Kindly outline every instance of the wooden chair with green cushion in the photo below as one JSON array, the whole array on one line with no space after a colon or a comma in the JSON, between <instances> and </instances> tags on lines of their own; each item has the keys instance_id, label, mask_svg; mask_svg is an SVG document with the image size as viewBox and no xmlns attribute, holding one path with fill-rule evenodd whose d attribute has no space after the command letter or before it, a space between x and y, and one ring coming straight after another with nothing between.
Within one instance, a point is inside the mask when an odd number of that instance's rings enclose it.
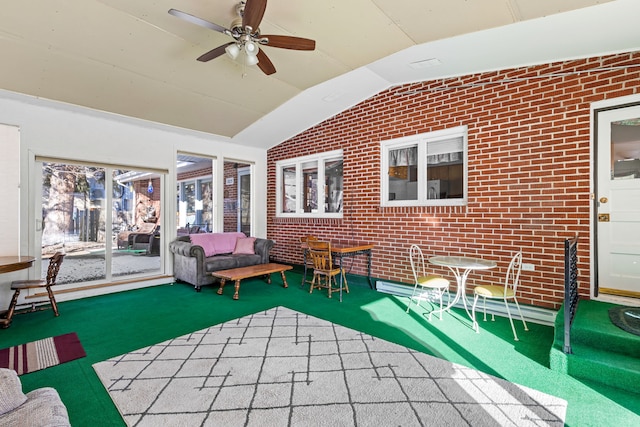
<instances>
[{"instance_id":1,"label":"wooden chair with green cushion","mask_svg":"<svg viewBox=\"0 0 640 427\"><path fill-rule=\"evenodd\" d=\"M500 285L484 285L476 286L474 290L474 300L472 309L473 325L477 333L479 333L479 326L476 320L475 312L478 299L483 298L484 321L486 321L486 299L500 299L504 301L507 313L514 336L515 341L519 340L514 326L509 306L509 300L513 300L515 304L521 319L524 326L524 330L528 331L527 325L523 317L516 297L517 289L519 283L522 264L522 252L518 252L513 257L510 263L505 277L504 284ZM496 319L492 312L492 322Z\"/></svg>"},{"instance_id":2,"label":"wooden chair with green cushion","mask_svg":"<svg viewBox=\"0 0 640 427\"><path fill-rule=\"evenodd\" d=\"M6 314L5 328L10 326L18 301L21 290L44 288L47 292L49 300L55 316L59 316L58 308L52 288L56 284L57 276L65 254L57 252L50 258L46 279L12 281L11 288L14 292L9 308ZM35 302L31 304L31 311L36 311Z\"/></svg>"},{"instance_id":3,"label":"wooden chair with green cushion","mask_svg":"<svg viewBox=\"0 0 640 427\"><path fill-rule=\"evenodd\" d=\"M433 274L427 274L425 261L423 253L421 249L418 245L414 244L410 247L409 255L414 281L414 288L406 312L409 312L412 302L428 298L430 293L439 300L440 311L440 320L442 320L443 302L443 294L449 292L449 281L441 276ZM433 310L429 311L429 321L431 321ZM421 305L417 301L416 305Z\"/></svg>"}]
</instances>

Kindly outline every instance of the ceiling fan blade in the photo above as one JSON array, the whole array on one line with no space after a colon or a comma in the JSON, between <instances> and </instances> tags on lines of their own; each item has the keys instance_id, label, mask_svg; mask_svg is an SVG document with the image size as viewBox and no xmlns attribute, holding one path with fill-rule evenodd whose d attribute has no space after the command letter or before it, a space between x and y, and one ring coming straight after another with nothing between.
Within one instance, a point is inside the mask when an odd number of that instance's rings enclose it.
<instances>
[{"instance_id":1,"label":"ceiling fan blade","mask_svg":"<svg viewBox=\"0 0 640 427\"><path fill-rule=\"evenodd\" d=\"M247 0L246 3L243 15L243 19L242 23L243 27L250 26L253 32L258 29L264 15L266 8L267 4L267 0Z\"/></svg>"},{"instance_id":2,"label":"ceiling fan blade","mask_svg":"<svg viewBox=\"0 0 640 427\"><path fill-rule=\"evenodd\" d=\"M216 58L219 56L223 55L225 52L225 48L230 45L236 43L234 42L229 42L229 43L219 46L212 50L205 53L196 59L201 62L206 62Z\"/></svg>"},{"instance_id":3,"label":"ceiling fan blade","mask_svg":"<svg viewBox=\"0 0 640 427\"><path fill-rule=\"evenodd\" d=\"M262 38L267 38L269 42L265 45L273 47L297 50L315 50L315 41L310 39L289 36L275 35L263 35Z\"/></svg>"},{"instance_id":4,"label":"ceiling fan blade","mask_svg":"<svg viewBox=\"0 0 640 427\"><path fill-rule=\"evenodd\" d=\"M222 33L226 33L227 29L219 25L181 11L175 9L171 9L167 12L172 15L192 23L197 25L217 31Z\"/></svg>"},{"instance_id":5,"label":"ceiling fan blade","mask_svg":"<svg viewBox=\"0 0 640 427\"><path fill-rule=\"evenodd\" d=\"M259 50L257 55L258 61L258 67L267 75L275 74L276 70L273 64L268 57L263 51L264 50Z\"/></svg>"}]
</instances>

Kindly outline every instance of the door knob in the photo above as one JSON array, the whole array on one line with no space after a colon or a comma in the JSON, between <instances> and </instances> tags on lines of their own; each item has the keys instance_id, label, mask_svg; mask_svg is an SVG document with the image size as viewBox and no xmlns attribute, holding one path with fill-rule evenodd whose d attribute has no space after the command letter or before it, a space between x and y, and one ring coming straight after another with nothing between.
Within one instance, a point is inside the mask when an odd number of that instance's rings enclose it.
<instances>
[{"instance_id":1,"label":"door knob","mask_svg":"<svg viewBox=\"0 0 640 427\"><path fill-rule=\"evenodd\" d=\"M606 197L601 197L599 200L600 203L606 203L608 202L608 198Z\"/></svg>"}]
</instances>

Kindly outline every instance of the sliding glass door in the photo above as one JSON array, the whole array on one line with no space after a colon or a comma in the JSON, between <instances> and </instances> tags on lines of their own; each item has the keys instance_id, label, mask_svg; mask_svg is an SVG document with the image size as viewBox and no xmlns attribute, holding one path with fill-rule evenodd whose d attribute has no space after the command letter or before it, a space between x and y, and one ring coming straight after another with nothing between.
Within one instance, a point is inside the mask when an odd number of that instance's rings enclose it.
<instances>
[{"instance_id":1,"label":"sliding glass door","mask_svg":"<svg viewBox=\"0 0 640 427\"><path fill-rule=\"evenodd\" d=\"M157 171L134 170L122 167L79 163L53 159L36 159L41 168L42 195L41 199L42 221L38 236L41 242L42 268L46 270L48 258L58 251L65 252L66 256L58 277L58 284L119 280L161 273L162 232L160 223L164 174Z\"/></svg>"}]
</instances>

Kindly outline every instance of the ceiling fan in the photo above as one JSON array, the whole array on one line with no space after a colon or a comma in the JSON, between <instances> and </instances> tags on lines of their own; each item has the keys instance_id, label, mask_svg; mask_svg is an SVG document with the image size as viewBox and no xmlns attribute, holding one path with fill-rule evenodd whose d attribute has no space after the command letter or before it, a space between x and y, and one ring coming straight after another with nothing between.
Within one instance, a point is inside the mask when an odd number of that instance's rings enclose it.
<instances>
[{"instance_id":1,"label":"ceiling fan","mask_svg":"<svg viewBox=\"0 0 640 427\"><path fill-rule=\"evenodd\" d=\"M261 35L259 27L266 9L267 0L243 0L235 7L238 17L232 21L229 29L181 11L171 8L168 13L192 23L214 30L232 37L234 40L211 50L198 57L197 61L206 62L216 58L226 53L233 59L241 60L246 65L257 65L267 76L276 72L275 67L263 50L259 48L259 45L296 50L315 50L315 40L297 37L278 35Z\"/></svg>"}]
</instances>

